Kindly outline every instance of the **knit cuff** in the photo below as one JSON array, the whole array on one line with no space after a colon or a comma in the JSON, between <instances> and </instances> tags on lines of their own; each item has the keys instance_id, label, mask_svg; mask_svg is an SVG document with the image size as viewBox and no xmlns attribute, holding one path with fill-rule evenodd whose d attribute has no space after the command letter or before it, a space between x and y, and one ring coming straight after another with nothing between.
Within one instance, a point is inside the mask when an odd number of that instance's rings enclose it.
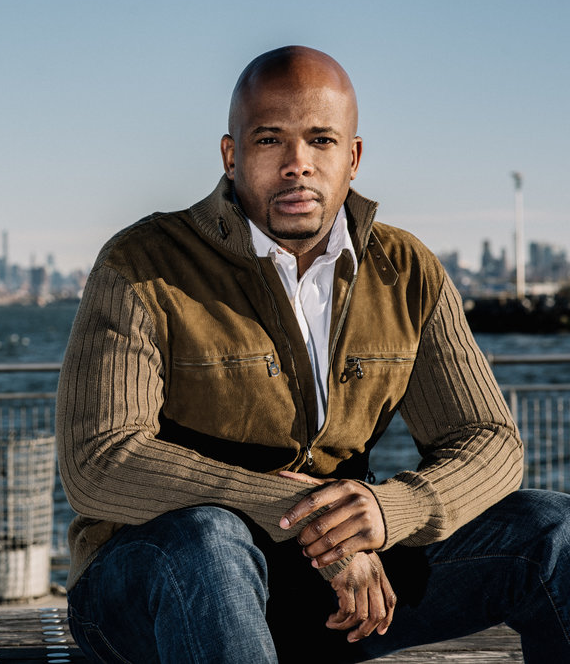
<instances>
[{"instance_id":1,"label":"knit cuff","mask_svg":"<svg viewBox=\"0 0 570 664\"><path fill-rule=\"evenodd\" d=\"M403 482L394 479L390 479L377 486L362 481L356 480L371 491L379 506L384 523L385 533L385 540L383 546L378 550L387 550L397 543L411 535L422 527L423 523L421 510L411 488Z\"/></svg>"},{"instance_id":2,"label":"knit cuff","mask_svg":"<svg viewBox=\"0 0 570 664\"><path fill-rule=\"evenodd\" d=\"M331 581L334 577L345 569L350 563L353 559L355 555L350 555L346 557L318 570L322 577L327 581Z\"/></svg>"}]
</instances>

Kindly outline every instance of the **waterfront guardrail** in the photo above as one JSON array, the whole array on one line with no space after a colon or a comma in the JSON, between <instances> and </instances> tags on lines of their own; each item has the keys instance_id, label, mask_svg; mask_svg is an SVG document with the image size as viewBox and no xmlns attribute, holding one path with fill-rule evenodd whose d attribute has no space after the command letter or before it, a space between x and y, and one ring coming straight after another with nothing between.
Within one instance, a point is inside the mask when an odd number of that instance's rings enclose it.
<instances>
[{"instance_id":1,"label":"waterfront guardrail","mask_svg":"<svg viewBox=\"0 0 570 664\"><path fill-rule=\"evenodd\" d=\"M570 383L544 383L520 384L501 384L501 386L525 444L525 473L522 486L558 490L570 493ZM28 436L36 432L46 435L54 433L55 391L0 391L0 436ZM507 365L537 365L570 364L570 354L486 354L491 367ZM22 373L47 372L58 373L61 367L60 363L0 363L0 373Z\"/></svg>"},{"instance_id":2,"label":"waterfront guardrail","mask_svg":"<svg viewBox=\"0 0 570 664\"><path fill-rule=\"evenodd\" d=\"M520 431L525 445L525 468L523 487L549 489L570 493L570 383L542 382L523 383L519 381L512 384L500 384ZM55 424L56 377L61 367L59 363L0 364L0 374L30 374L30 381L4 381L0 393L0 441L43 439L54 434ZM51 553L52 571L57 581L63 582L69 554L66 541L67 526L72 514L60 484L56 480L54 510L53 543ZM570 364L570 355L551 354L547 355L497 355L486 355L492 368L512 365L557 365ZM33 381L33 375L50 373L54 373L54 381ZM30 390L15 389L35 384L48 385L48 389ZM7 470L0 467L0 477L8 474ZM555 381L562 375L556 372Z\"/></svg>"}]
</instances>

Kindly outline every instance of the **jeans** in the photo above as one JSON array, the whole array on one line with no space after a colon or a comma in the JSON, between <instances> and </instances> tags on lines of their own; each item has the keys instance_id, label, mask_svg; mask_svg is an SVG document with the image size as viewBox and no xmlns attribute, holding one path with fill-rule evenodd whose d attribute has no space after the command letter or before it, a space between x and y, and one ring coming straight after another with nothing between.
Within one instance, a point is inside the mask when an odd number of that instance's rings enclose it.
<instances>
[{"instance_id":1,"label":"jeans","mask_svg":"<svg viewBox=\"0 0 570 664\"><path fill-rule=\"evenodd\" d=\"M336 610L335 593L302 555L296 541L275 544L251 522L227 510L211 506L189 508L165 514L145 524L123 527L101 550L69 595L70 629L79 646L92 662L197 664L288 662L359 662L411 646L467 635L504 621L520 633L525 662L545 664L570 661L570 495L541 491L519 491L507 497L444 541L417 548L396 546L380 555L398 599L394 619L386 635L375 634L355 644L347 644L345 634L325 628L326 617Z\"/></svg>"}]
</instances>

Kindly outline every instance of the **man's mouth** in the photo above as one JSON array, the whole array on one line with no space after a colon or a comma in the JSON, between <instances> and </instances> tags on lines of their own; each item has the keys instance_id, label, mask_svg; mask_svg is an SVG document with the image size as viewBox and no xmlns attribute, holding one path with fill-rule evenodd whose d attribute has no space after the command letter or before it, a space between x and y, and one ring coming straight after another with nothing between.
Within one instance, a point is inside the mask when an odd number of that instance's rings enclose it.
<instances>
[{"instance_id":1,"label":"man's mouth","mask_svg":"<svg viewBox=\"0 0 570 664\"><path fill-rule=\"evenodd\" d=\"M278 194L273 198L272 202L279 212L283 214L308 214L318 207L320 203L321 197L318 193L307 189Z\"/></svg>"}]
</instances>

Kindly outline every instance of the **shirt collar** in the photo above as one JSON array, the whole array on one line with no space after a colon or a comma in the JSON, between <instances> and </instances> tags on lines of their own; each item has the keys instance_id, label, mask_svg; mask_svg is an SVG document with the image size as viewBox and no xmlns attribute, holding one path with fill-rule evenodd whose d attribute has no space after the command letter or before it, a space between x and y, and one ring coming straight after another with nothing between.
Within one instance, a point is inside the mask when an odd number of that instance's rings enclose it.
<instances>
[{"instance_id":1,"label":"shirt collar","mask_svg":"<svg viewBox=\"0 0 570 664\"><path fill-rule=\"evenodd\" d=\"M357 270L357 259L351 238L348 229L347 217L344 204L338 212L332 227L325 253L316 260L323 259L325 263L336 261L344 249L347 249L353 261L354 269L355 274ZM281 247L271 238L264 233L248 218L248 222L250 227L253 247L258 257L269 257L274 259L275 255L283 253L285 250Z\"/></svg>"}]
</instances>

